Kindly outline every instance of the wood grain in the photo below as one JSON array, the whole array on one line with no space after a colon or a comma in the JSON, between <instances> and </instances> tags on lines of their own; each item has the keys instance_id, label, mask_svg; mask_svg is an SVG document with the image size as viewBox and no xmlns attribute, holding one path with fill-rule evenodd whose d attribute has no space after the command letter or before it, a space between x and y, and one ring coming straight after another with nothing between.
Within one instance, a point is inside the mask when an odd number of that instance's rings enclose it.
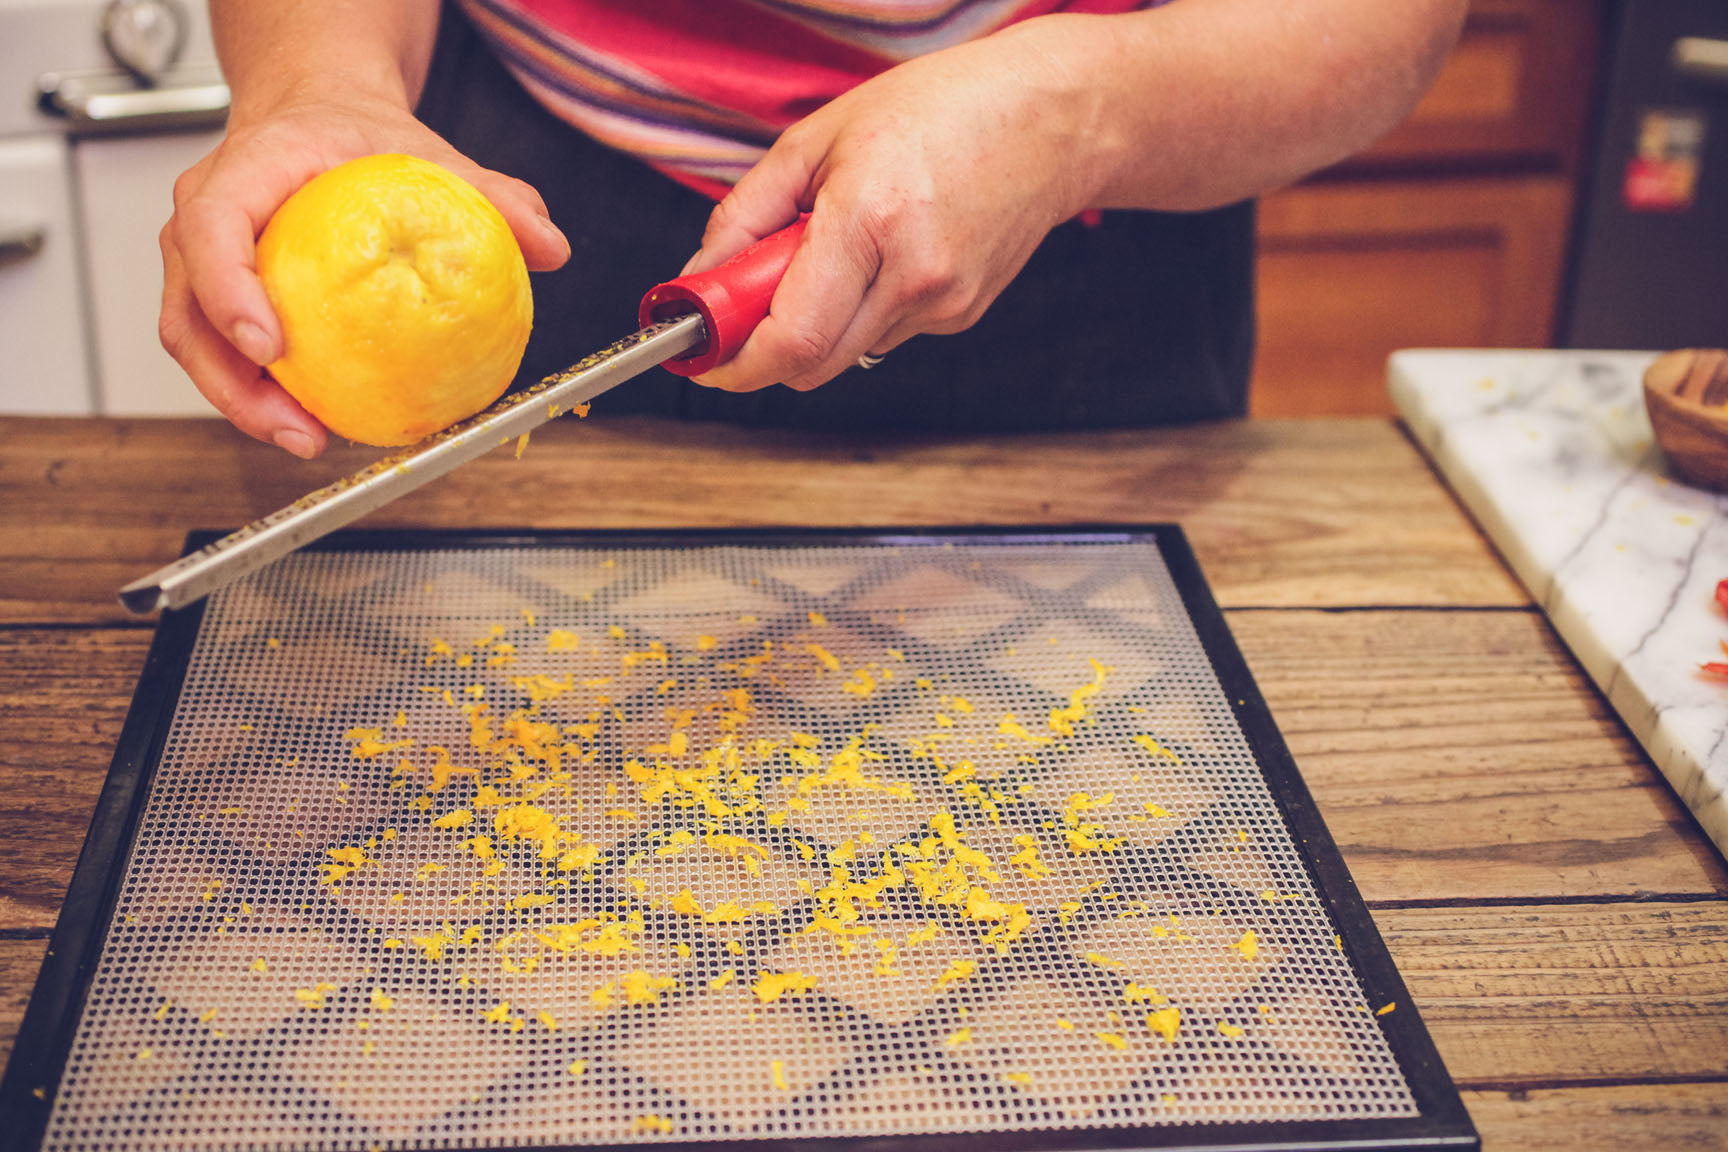
<instances>
[{"instance_id":1,"label":"wood grain","mask_svg":"<svg viewBox=\"0 0 1728 1152\"><path fill-rule=\"evenodd\" d=\"M972 441L873 442L597 417L538 432L522 462L497 453L372 518L378 526L595 528L693 525L1039 523L1180 521L1451 1072L1459 1079L1488 1148L1722 1147L1728 1096L1728 873L1687 815L1407 440L1383 422L1271 423ZM72 421L0 419L0 770L10 786L0 793L0 1058L10 1048L150 641L149 629L122 617L111 598L117 585L173 557L188 528L236 526L366 462L372 454L347 447L303 466L212 421Z\"/></svg>"},{"instance_id":2,"label":"wood grain","mask_svg":"<svg viewBox=\"0 0 1728 1152\"><path fill-rule=\"evenodd\" d=\"M1514 1148L1535 1152L1616 1152L1627 1149L1668 1149L1692 1152L1720 1152L1728 1147L1728 1081L1687 1084L1651 1084L1542 1090L1464 1091L1465 1104L1484 1137L1484 1152L1499 1152Z\"/></svg>"},{"instance_id":3,"label":"wood grain","mask_svg":"<svg viewBox=\"0 0 1728 1152\"><path fill-rule=\"evenodd\" d=\"M1728 1045L1728 900L1687 904L1528 906L1488 909L1398 909L1377 911L1376 919L1449 1070L1460 1085L1490 1092L1654 1079L1721 1078ZM45 938L0 938L0 1056L8 1050L47 946Z\"/></svg>"},{"instance_id":4,"label":"wood grain","mask_svg":"<svg viewBox=\"0 0 1728 1152\"><path fill-rule=\"evenodd\" d=\"M1656 440L1674 472L1692 484L1718 492L1728 491L1728 396L1728 349L1685 349L1664 353L1646 371L1643 383L1645 405Z\"/></svg>"},{"instance_id":5,"label":"wood grain","mask_svg":"<svg viewBox=\"0 0 1728 1152\"><path fill-rule=\"evenodd\" d=\"M7 718L0 730L0 818L0 930L45 929L53 925L110 764L151 633L140 629L76 630L0 629L0 714Z\"/></svg>"},{"instance_id":6,"label":"wood grain","mask_svg":"<svg viewBox=\"0 0 1728 1152\"><path fill-rule=\"evenodd\" d=\"M1238 612L1228 621L1361 889L1370 900L1492 899L1728 892L1728 873L1689 815L1538 614L1518 612Z\"/></svg>"},{"instance_id":7,"label":"wood grain","mask_svg":"<svg viewBox=\"0 0 1728 1152\"><path fill-rule=\"evenodd\" d=\"M1226 605L1525 604L1528 597L1492 556L1409 442L1385 422L1255 423L958 441L873 441L634 419L608 420L598 412L586 422L560 421L538 431L521 461L505 450L470 464L366 518L365 525L572 528L744 525L908 525L1175 521L1186 527L1219 599ZM122 620L114 590L177 556L188 529L238 527L370 462L376 452L342 447L315 464L302 464L215 421L76 421L0 419L0 622Z\"/></svg>"},{"instance_id":8,"label":"wood grain","mask_svg":"<svg viewBox=\"0 0 1728 1152\"><path fill-rule=\"evenodd\" d=\"M1688 903L1606 904L1376 910L1375 919L1452 1076L1462 1086L1503 1087L1645 1080L1720 1079L1728 1070L1728 899Z\"/></svg>"},{"instance_id":9,"label":"wood grain","mask_svg":"<svg viewBox=\"0 0 1728 1152\"><path fill-rule=\"evenodd\" d=\"M1259 216L1259 342L1250 408L1257 417L1392 415L1385 382L1385 359L1395 349L1415 347L1545 347L1550 341L1572 198L1571 180L1555 173L1304 184L1263 198Z\"/></svg>"},{"instance_id":10,"label":"wood grain","mask_svg":"<svg viewBox=\"0 0 1728 1152\"><path fill-rule=\"evenodd\" d=\"M1728 893L1728 874L1691 828L1689 816L1536 616L1523 613L1232 612L1229 622L1364 896L1373 901ZM0 769L16 786L0 794L0 825L18 830L0 843L0 867L10 879L0 890L0 929L51 925L106 769L150 635L140 629L0 629L0 702L10 720L0 738Z\"/></svg>"}]
</instances>

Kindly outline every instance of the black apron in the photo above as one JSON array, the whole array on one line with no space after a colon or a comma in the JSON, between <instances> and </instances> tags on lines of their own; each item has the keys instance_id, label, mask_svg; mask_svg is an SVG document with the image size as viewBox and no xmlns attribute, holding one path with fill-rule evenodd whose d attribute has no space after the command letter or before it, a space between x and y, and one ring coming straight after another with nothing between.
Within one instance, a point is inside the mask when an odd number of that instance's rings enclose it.
<instances>
[{"instance_id":1,"label":"black apron","mask_svg":"<svg viewBox=\"0 0 1728 1152\"><path fill-rule=\"evenodd\" d=\"M1075 220L1055 228L976 325L959 335L921 335L902 344L872 371L853 369L805 394L777 386L744 395L706 389L658 368L605 395L599 403L605 412L646 412L688 419L833 430L985 432L1149 425L1242 416L1253 354L1253 203L1247 202L1201 213L1106 212L1095 226ZM532 183L572 245L572 259L558 272L533 275L536 319L517 383L533 382L637 329L636 303L652 285L675 275L699 244L713 202L624 154L600 145L547 112L505 70L462 14L447 2L426 90L416 114L475 162Z\"/></svg>"}]
</instances>

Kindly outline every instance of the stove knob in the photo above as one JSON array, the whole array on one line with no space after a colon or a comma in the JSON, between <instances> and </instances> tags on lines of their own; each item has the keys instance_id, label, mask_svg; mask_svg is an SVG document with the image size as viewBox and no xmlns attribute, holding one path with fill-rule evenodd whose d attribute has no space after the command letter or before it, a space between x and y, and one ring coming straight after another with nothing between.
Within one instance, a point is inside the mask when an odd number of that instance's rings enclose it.
<instances>
[{"instance_id":1,"label":"stove knob","mask_svg":"<svg viewBox=\"0 0 1728 1152\"><path fill-rule=\"evenodd\" d=\"M179 0L111 0L102 16L102 39L111 57L145 86L153 86L176 60L186 40L188 24L186 13Z\"/></svg>"}]
</instances>

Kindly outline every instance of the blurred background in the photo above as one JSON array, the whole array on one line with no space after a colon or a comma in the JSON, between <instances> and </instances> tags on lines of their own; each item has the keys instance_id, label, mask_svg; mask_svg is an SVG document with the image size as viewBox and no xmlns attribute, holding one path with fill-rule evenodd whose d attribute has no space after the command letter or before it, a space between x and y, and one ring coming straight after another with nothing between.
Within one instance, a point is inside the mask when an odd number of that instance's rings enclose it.
<instances>
[{"instance_id":1,"label":"blurred background","mask_svg":"<svg viewBox=\"0 0 1728 1152\"><path fill-rule=\"evenodd\" d=\"M1406 122L1367 152L1261 201L1259 354L1251 404L1255 416L1389 415L1384 357L1403 347L1573 347L1651 349L1728 343L1728 4L1720 0L1474 0L1461 41L1436 85ZM170 212L172 180L218 141L227 105L202 0L0 0L0 413L206 416L211 412L156 341L156 315L161 279L156 234Z\"/></svg>"}]
</instances>

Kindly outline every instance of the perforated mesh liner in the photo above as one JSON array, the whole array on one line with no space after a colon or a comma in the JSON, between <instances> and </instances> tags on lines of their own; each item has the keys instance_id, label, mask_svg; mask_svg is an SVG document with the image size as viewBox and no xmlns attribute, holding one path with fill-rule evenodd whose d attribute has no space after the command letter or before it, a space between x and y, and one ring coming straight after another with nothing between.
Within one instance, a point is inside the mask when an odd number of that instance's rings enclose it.
<instances>
[{"instance_id":1,"label":"perforated mesh liner","mask_svg":"<svg viewBox=\"0 0 1728 1152\"><path fill-rule=\"evenodd\" d=\"M502 1146L1116 1127L1176 1123L1415 1116L1418 1110L1154 545L1137 543L467 550L300 553L209 602L46 1135L47 1148Z\"/></svg>"}]
</instances>

